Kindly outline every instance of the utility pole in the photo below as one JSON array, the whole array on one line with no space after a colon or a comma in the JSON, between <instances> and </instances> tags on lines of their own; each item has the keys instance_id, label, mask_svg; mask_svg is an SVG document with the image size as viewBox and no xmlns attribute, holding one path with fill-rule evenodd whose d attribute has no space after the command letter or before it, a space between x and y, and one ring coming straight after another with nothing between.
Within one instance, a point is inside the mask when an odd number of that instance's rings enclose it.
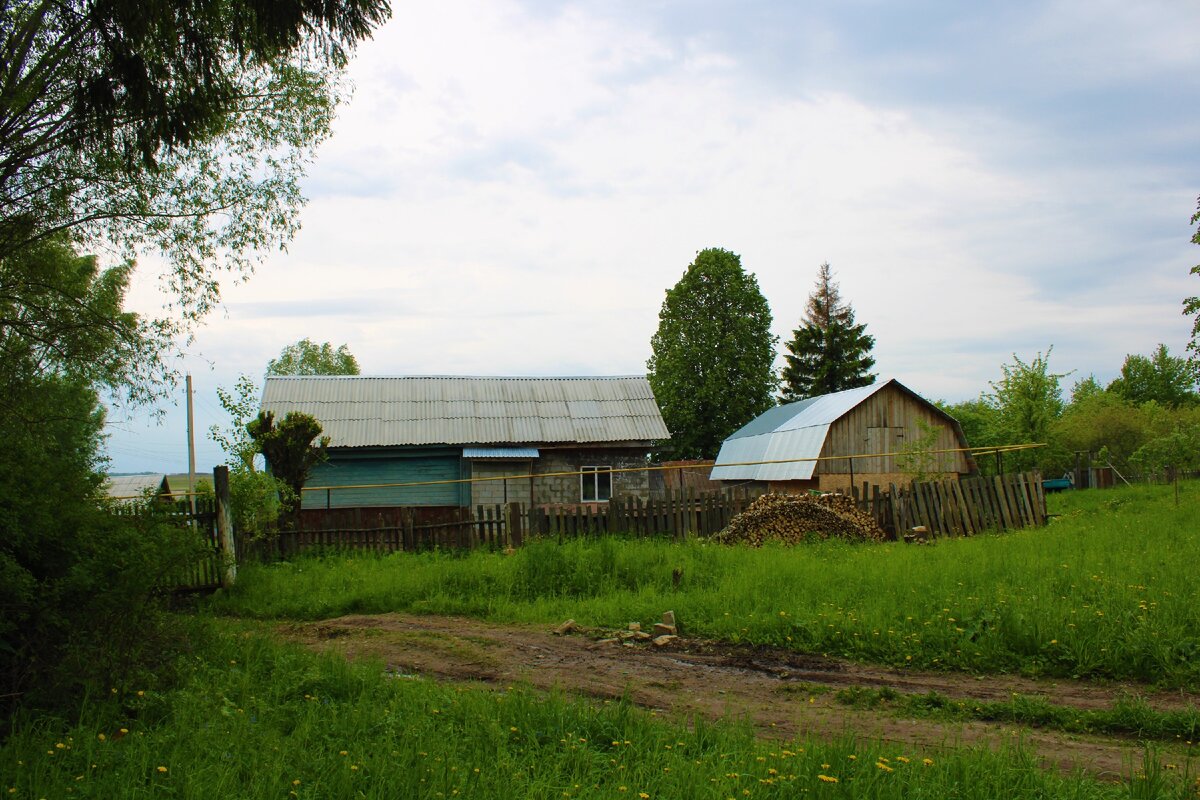
<instances>
[{"instance_id":1,"label":"utility pole","mask_svg":"<svg viewBox=\"0 0 1200 800\"><path fill-rule=\"evenodd\" d=\"M195 466L194 428L193 417L193 398L192 377L190 373L186 375L187 413L187 430L189 473L189 494L190 508L193 516L196 512L196 500L195 491L196 487Z\"/></svg>"}]
</instances>

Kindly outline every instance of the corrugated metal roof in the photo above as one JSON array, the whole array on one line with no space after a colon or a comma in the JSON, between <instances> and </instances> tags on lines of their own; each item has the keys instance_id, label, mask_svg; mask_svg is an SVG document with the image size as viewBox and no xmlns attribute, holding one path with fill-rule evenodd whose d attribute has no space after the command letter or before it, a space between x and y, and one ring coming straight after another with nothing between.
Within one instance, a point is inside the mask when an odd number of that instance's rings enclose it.
<instances>
[{"instance_id":1,"label":"corrugated metal roof","mask_svg":"<svg viewBox=\"0 0 1200 800\"><path fill-rule=\"evenodd\" d=\"M830 427L835 421L876 392L895 381L891 379L867 386L807 399L768 410L724 441L710 474L710 480L806 480L812 477L817 462L813 460L741 466L722 466L730 464L791 459L814 459L819 456Z\"/></svg>"},{"instance_id":2,"label":"corrugated metal roof","mask_svg":"<svg viewBox=\"0 0 1200 800\"><path fill-rule=\"evenodd\" d=\"M138 475L110 476L106 478L105 487L107 495L114 498L129 498L143 495L148 489L156 494L163 490L167 475L161 474L140 474ZM169 484L166 490L169 491Z\"/></svg>"},{"instance_id":3,"label":"corrugated metal roof","mask_svg":"<svg viewBox=\"0 0 1200 800\"><path fill-rule=\"evenodd\" d=\"M535 448L507 447L464 447L463 452L463 458L470 459L535 459L539 457L539 450Z\"/></svg>"},{"instance_id":4,"label":"corrugated metal roof","mask_svg":"<svg viewBox=\"0 0 1200 800\"><path fill-rule=\"evenodd\" d=\"M301 411L317 418L334 447L357 447L441 444L591 443L660 440L670 437L648 382L643 376L559 378L414 376L390 377L360 376L312 377L273 377L266 378L261 408L280 417L290 411Z\"/></svg>"}]
</instances>

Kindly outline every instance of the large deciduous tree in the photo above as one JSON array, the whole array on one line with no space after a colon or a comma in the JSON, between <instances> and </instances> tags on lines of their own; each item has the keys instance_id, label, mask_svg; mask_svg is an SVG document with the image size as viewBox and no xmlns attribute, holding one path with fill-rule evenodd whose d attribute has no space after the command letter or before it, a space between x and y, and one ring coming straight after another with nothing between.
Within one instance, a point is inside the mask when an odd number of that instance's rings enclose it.
<instances>
[{"instance_id":1,"label":"large deciduous tree","mask_svg":"<svg viewBox=\"0 0 1200 800\"><path fill-rule=\"evenodd\" d=\"M144 338L159 335L121 308L130 273L126 264L103 272L94 258L81 256L56 236L4 259L10 282L21 291L0 297L0 486L0 714L15 703L69 703L79 686L114 686L121 672L129 679L145 679L138 670L163 654L154 598L161 594L160 577L186 563L192 534L147 519L113 516L103 507L102 490L104 460L100 452L104 415L96 390L135 386L142 381L143 354L155 347Z\"/></svg>"},{"instance_id":2,"label":"large deciduous tree","mask_svg":"<svg viewBox=\"0 0 1200 800\"><path fill-rule=\"evenodd\" d=\"M268 362L266 374L280 376L321 376L354 375L360 374L359 364L346 345L342 344L335 350L330 342L325 342L319 345L308 338L304 338L293 344L284 347L279 357Z\"/></svg>"},{"instance_id":3,"label":"large deciduous tree","mask_svg":"<svg viewBox=\"0 0 1200 800\"><path fill-rule=\"evenodd\" d=\"M37 242L62 235L91 249L104 244L127 257L144 248L162 251L170 265L166 280L180 325L195 321L218 300L218 277L224 270L245 275L261 252L284 244L296 230L301 196L297 182L316 145L329 134L333 110L341 94L339 74L349 51L391 13L386 0L283 0L271 4L220 0L190 3L152 0L16 0L0 4L0 284L6 285L5 265L10 257Z\"/></svg>"},{"instance_id":4,"label":"large deciduous tree","mask_svg":"<svg viewBox=\"0 0 1200 800\"><path fill-rule=\"evenodd\" d=\"M782 373L782 391L780 402L786 403L824 394L870 385L877 376L869 371L876 364L871 352L875 342L874 337L866 334L866 324L856 324L852 307L842 299L828 262L820 266L815 289L810 295L802 325L793 332L793 338L786 343L785 366Z\"/></svg>"},{"instance_id":5,"label":"large deciduous tree","mask_svg":"<svg viewBox=\"0 0 1200 800\"><path fill-rule=\"evenodd\" d=\"M647 364L649 380L671 435L670 452L678 458L713 458L728 435L773 405L772 395L776 384L773 363L777 338L770 333L772 314L753 274L744 271L739 255L717 247L700 251L679 282L667 292L659 316L659 326L651 341L652 355Z\"/></svg>"},{"instance_id":6,"label":"large deciduous tree","mask_svg":"<svg viewBox=\"0 0 1200 800\"><path fill-rule=\"evenodd\" d=\"M1195 404L1200 398L1196 393L1197 379L1196 367L1185 358L1171 356L1166 344L1159 344L1151 356L1127 355L1119 377L1109 384L1108 391L1116 394L1131 403L1138 404L1153 401L1165 407L1175 407Z\"/></svg>"},{"instance_id":7,"label":"large deciduous tree","mask_svg":"<svg viewBox=\"0 0 1200 800\"><path fill-rule=\"evenodd\" d=\"M386 0L281 0L277 2L134 0L12 0L0 3L0 441L0 696L0 705L47 701L71 707L80 687L143 685L155 671L147 659L174 660L154 616L165 576L180 569L199 538L181 526L109 514L101 494L102 390L135 402L151 400L172 375L166 355L176 333L191 328L219 297L219 277L246 274L263 251L284 244L296 229L301 171L318 143L328 135L347 53L390 13ZM121 307L135 253L156 250L164 256L171 313L158 322L141 320ZM106 270L83 251L100 253L116 267Z\"/></svg>"}]
</instances>

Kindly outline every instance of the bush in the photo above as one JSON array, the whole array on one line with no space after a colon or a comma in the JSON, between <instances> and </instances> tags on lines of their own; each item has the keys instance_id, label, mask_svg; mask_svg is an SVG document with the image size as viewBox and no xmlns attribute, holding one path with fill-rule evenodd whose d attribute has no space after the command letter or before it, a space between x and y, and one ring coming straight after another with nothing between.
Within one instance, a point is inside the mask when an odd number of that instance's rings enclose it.
<instances>
[{"instance_id":1,"label":"bush","mask_svg":"<svg viewBox=\"0 0 1200 800\"><path fill-rule=\"evenodd\" d=\"M12 401L0 416L0 435L7 444L0 458L0 689L6 713L19 704L70 708L85 692L110 689L117 681L142 680L170 657L164 643L170 632L163 610L163 588L173 574L193 561L202 546L195 534L170 523L149 504L144 516L117 516L101 497L98 446L103 420L94 391L84 384L57 377L33 382L25 395Z\"/></svg>"}]
</instances>

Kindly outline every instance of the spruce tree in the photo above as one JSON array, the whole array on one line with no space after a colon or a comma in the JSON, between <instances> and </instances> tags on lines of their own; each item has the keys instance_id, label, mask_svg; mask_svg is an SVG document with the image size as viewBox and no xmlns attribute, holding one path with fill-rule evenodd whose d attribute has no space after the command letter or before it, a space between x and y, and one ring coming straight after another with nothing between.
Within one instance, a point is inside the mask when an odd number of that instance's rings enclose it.
<instances>
[{"instance_id":1,"label":"spruce tree","mask_svg":"<svg viewBox=\"0 0 1200 800\"><path fill-rule=\"evenodd\" d=\"M870 353L875 343L874 337L866 334L866 324L855 324L854 313L850 305L842 300L828 262L820 267L815 289L809 298L802 325L794 331L792 339L786 343L785 366L782 373L781 403L788 403L824 394L870 385L876 377L870 370L876 361Z\"/></svg>"}]
</instances>

